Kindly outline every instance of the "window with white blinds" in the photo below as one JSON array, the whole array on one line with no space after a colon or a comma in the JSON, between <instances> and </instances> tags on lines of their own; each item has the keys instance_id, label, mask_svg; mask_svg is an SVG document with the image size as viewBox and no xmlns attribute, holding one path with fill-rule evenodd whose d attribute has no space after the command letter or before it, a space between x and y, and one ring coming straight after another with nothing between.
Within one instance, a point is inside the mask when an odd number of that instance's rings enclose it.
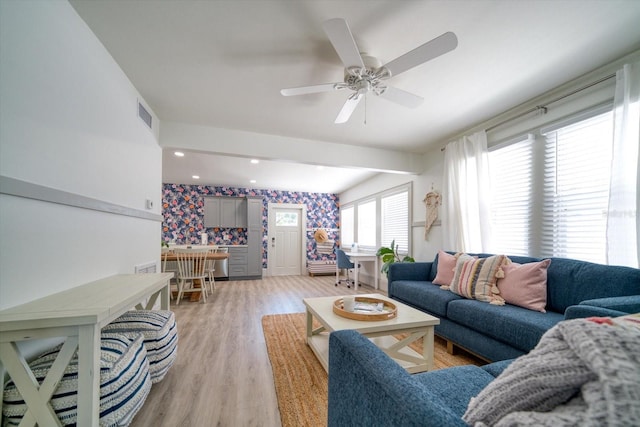
<instances>
[{"instance_id":1,"label":"window with white blinds","mask_svg":"<svg viewBox=\"0 0 640 427\"><path fill-rule=\"evenodd\" d=\"M358 246L367 249L375 249L376 245L376 200L372 200L361 203L358 203L357 230L358 230L357 239Z\"/></svg>"},{"instance_id":2,"label":"window with white blinds","mask_svg":"<svg viewBox=\"0 0 640 427\"><path fill-rule=\"evenodd\" d=\"M545 138L544 177L544 203L542 213L541 254L545 256L569 257L606 264L606 214L608 207L608 200L613 137L613 115L611 110L587 119L555 129L541 131Z\"/></svg>"},{"instance_id":3,"label":"window with white blinds","mask_svg":"<svg viewBox=\"0 0 640 427\"><path fill-rule=\"evenodd\" d=\"M409 238L408 191L401 192L381 197L381 246L389 247L393 240L396 244L400 253L408 253Z\"/></svg>"},{"instance_id":4,"label":"window with white blinds","mask_svg":"<svg viewBox=\"0 0 640 427\"><path fill-rule=\"evenodd\" d=\"M523 139L509 142L502 148L490 151L489 155L492 189L491 218L492 224L492 251L498 253L507 253L515 255L528 255L532 253L532 244L534 240L533 225L530 220L533 216L535 200L532 196L535 192L535 167L536 161L534 136L530 134Z\"/></svg>"},{"instance_id":5,"label":"window with white blinds","mask_svg":"<svg viewBox=\"0 0 640 427\"><path fill-rule=\"evenodd\" d=\"M354 207L352 206L341 209L341 222L340 226L341 246L343 248L350 248L354 240Z\"/></svg>"},{"instance_id":6,"label":"window with white blinds","mask_svg":"<svg viewBox=\"0 0 640 427\"><path fill-rule=\"evenodd\" d=\"M357 242L358 247L366 251L374 251L383 246L389 246L393 239L398 246L398 251L402 254L408 254L411 246L411 214L409 202L411 198L411 182L403 185L377 193L355 201L344 204L341 208L341 243L343 248L350 248L352 243Z\"/></svg>"},{"instance_id":7,"label":"window with white blinds","mask_svg":"<svg viewBox=\"0 0 640 427\"><path fill-rule=\"evenodd\" d=\"M613 115L610 107L603 107L541 130L538 137L531 135L519 141L492 149L489 156L491 173L492 201L493 252L544 257L566 257L606 264L606 215L608 202L611 158L613 139Z\"/></svg>"}]
</instances>

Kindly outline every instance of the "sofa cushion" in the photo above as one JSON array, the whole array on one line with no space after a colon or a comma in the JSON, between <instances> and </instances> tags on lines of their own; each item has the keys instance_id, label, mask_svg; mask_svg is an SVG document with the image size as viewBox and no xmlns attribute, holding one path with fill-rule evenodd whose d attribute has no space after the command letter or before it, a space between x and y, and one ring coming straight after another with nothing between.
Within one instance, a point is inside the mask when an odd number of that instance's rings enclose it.
<instances>
[{"instance_id":1,"label":"sofa cushion","mask_svg":"<svg viewBox=\"0 0 640 427\"><path fill-rule=\"evenodd\" d=\"M426 281L395 281L393 298L401 300L419 309L425 310L437 316L446 316L448 302L463 298L451 292L440 289L438 286Z\"/></svg>"},{"instance_id":2,"label":"sofa cushion","mask_svg":"<svg viewBox=\"0 0 640 427\"><path fill-rule=\"evenodd\" d=\"M480 393L495 377L485 370L477 366L470 365L437 370L423 373L413 374L412 378L437 395L446 403L449 409L460 416L464 414L471 398Z\"/></svg>"},{"instance_id":3,"label":"sofa cushion","mask_svg":"<svg viewBox=\"0 0 640 427\"><path fill-rule=\"evenodd\" d=\"M529 351L535 346L546 331L563 319L563 315L555 312L542 313L511 305L497 306L472 300L461 299L449 303L447 307L447 317L451 320L500 341L508 343L514 347L525 352Z\"/></svg>"},{"instance_id":4,"label":"sofa cushion","mask_svg":"<svg viewBox=\"0 0 640 427\"><path fill-rule=\"evenodd\" d=\"M523 264L513 263L503 266L504 278L498 279L497 284L501 297L508 303L544 313L547 299L547 269L551 261L548 259L542 261Z\"/></svg>"},{"instance_id":5,"label":"sofa cushion","mask_svg":"<svg viewBox=\"0 0 640 427\"><path fill-rule=\"evenodd\" d=\"M507 257L503 255L497 255L485 258L480 258L476 259L467 254L461 254L457 260L453 279L449 287L443 285L443 289L448 289L455 293L464 297L497 304L503 304L504 301L497 295L499 293L496 283L497 279L504 276L502 269L502 265L506 262Z\"/></svg>"}]
</instances>

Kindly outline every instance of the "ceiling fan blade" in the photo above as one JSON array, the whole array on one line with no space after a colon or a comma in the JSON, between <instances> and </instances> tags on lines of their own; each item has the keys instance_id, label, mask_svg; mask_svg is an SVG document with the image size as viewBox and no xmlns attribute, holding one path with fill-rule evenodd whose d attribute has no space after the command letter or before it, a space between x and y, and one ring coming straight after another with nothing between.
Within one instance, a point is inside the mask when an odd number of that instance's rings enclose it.
<instances>
[{"instance_id":1,"label":"ceiling fan blade","mask_svg":"<svg viewBox=\"0 0 640 427\"><path fill-rule=\"evenodd\" d=\"M407 107L412 108L416 108L421 105L424 100L424 98L409 92L393 87L388 86L385 90L380 96L388 100Z\"/></svg>"},{"instance_id":2,"label":"ceiling fan blade","mask_svg":"<svg viewBox=\"0 0 640 427\"><path fill-rule=\"evenodd\" d=\"M345 123L350 117L365 93L357 92L349 96L335 120L335 124Z\"/></svg>"},{"instance_id":3,"label":"ceiling fan blade","mask_svg":"<svg viewBox=\"0 0 640 427\"><path fill-rule=\"evenodd\" d=\"M338 54L346 69L353 67L364 68L364 64L360 54L359 49L345 20L341 18L335 18L326 21L323 23L323 27L334 48Z\"/></svg>"},{"instance_id":4,"label":"ceiling fan blade","mask_svg":"<svg viewBox=\"0 0 640 427\"><path fill-rule=\"evenodd\" d=\"M309 94L315 93L326 92L342 89L343 88L339 86L344 84L342 83L328 83L324 84L321 84L309 86L290 88L283 89L279 92L284 96L291 96Z\"/></svg>"},{"instance_id":5,"label":"ceiling fan blade","mask_svg":"<svg viewBox=\"0 0 640 427\"><path fill-rule=\"evenodd\" d=\"M447 32L436 38L385 64L382 68L386 68L392 77L412 68L437 57L455 49L458 43L456 35L452 32Z\"/></svg>"}]
</instances>

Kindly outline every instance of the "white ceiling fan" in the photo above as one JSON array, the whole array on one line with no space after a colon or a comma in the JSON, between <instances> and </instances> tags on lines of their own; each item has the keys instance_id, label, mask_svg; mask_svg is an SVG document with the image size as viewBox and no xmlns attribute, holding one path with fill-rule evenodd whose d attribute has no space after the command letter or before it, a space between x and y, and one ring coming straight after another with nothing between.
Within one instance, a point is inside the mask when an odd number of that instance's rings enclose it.
<instances>
[{"instance_id":1,"label":"white ceiling fan","mask_svg":"<svg viewBox=\"0 0 640 427\"><path fill-rule=\"evenodd\" d=\"M446 53L456 48L458 42L455 33L447 32L428 42L383 65L378 59L361 53L345 20L341 18L333 18L322 23L324 30L345 67L345 73L344 82L319 84L310 86L282 89L280 93L284 96L301 95L347 89L352 91L335 120L335 123L346 123L364 95L369 92L407 107L416 108L423 102L423 98L412 93L387 85L385 81L392 77Z\"/></svg>"}]
</instances>

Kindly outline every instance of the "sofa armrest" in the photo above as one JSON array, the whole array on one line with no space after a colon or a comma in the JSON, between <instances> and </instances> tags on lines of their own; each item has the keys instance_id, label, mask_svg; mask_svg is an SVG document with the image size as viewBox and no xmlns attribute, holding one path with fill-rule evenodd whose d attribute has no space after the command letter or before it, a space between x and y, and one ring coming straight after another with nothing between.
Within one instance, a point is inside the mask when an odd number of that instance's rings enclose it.
<instances>
[{"instance_id":1,"label":"sofa armrest","mask_svg":"<svg viewBox=\"0 0 640 427\"><path fill-rule=\"evenodd\" d=\"M361 425L390 426L423 426L427 424L442 426L466 426L462 419L450 410L445 401L412 378L403 368L385 354L366 338L354 330L344 330L331 333L329 341L328 423L328 427L337 427Z\"/></svg>"},{"instance_id":2,"label":"sofa armrest","mask_svg":"<svg viewBox=\"0 0 640 427\"><path fill-rule=\"evenodd\" d=\"M565 312L565 319L570 319L590 317L594 316L605 317L616 317L628 314L636 313L640 313L640 295L632 295L630 296L609 297L587 300L581 302L577 305L569 306Z\"/></svg>"},{"instance_id":3,"label":"sofa armrest","mask_svg":"<svg viewBox=\"0 0 640 427\"><path fill-rule=\"evenodd\" d=\"M624 312L607 308L580 304L568 307L565 313L565 320L578 319L576 318L599 317L617 317L629 314Z\"/></svg>"},{"instance_id":4,"label":"sofa armrest","mask_svg":"<svg viewBox=\"0 0 640 427\"><path fill-rule=\"evenodd\" d=\"M433 263L431 262L417 262L413 263L394 263L389 266L388 279L389 283L399 280L416 281L428 281Z\"/></svg>"},{"instance_id":5,"label":"sofa armrest","mask_svg":"<svg viewBox=\"0 0 640 427\"><path fill-rule=\"evenodd\" d=\"M629 314L640 312L640 295L633 295L629 296L608 297L588 300L580 302L580 305L584 305L603 308L620 311Z\"/></svg>"}]
</instances>

